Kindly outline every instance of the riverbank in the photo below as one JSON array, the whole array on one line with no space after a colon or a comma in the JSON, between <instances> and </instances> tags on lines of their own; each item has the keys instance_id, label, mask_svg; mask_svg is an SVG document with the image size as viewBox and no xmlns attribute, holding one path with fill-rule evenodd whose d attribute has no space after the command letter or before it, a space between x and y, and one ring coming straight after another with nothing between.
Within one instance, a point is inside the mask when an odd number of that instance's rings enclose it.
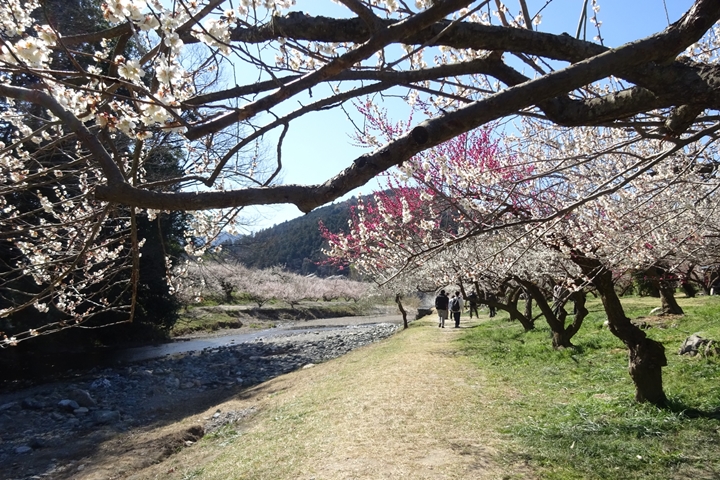
<instances>
[{"instance_id":1,"label":"riverbank","mask_svg":"<svg viewBox=\"0 0 720 480\"><path fill-rule=\"evenodd\" d=\"M291 371L313 366L393 335L399 327L397 323L359 323L349 325L337 325L319 329L275 329L271 335L253 340L177 354L117 367L98 369L65 381L47 384L0 395L0 464L5 465L2 478L15 479L48 478L56 479L103 478L124 478L102 474L107 468L132 471L158 461L204 435L245 416L247 412L228 412L211 415L192 432L160 439L142 447L142 453L108 466L97 459L106 455L121 455L135 436L164 427L242 393L249 388Z\"/></svg>"},{"instance_id":2,"label":"riverbank","mask_svg":"<svg viewBox=\"0 0 720 480\"><path fill-rule=\"evenodd\" d=\"M534 478L531 471L522 464L510 464L501 458L503 438L492 425L493 419L483 415L485 380L469 359L461 354L458 338L475 324L464 321L461 329L438 329L432 318L411 323L411 327L387 339L310 369L303 369L264 383L194 416L188 416L156 436L186 431L214 413L243 412L244 416L174 454L162 462L125 477L134 480L158 479L301 479L471 479Z\"/></svg>"},{"instance_id":3,"label":"riverbank","mask_svg":"<svg viewBox=\"0 0 720 480\"><path fill-rule=\"evenodd\" d=\"M110 426L98 424L105 414L96 414L95 425L84 434L78 430L64 440L76 460L51 460L42 439L26 446L24 455L3 459L4 474L15 473L21 464L38 466L34 476L8 478L48 478L88 480L213 479L446 479L636 479L712 479L720 476L720 398L717 384L720 368L718 357L677 355L678 348L691 331L709 339L720 339L720 298L679 299L686 316L646 316L660 301L646 298L623 298L623 304L629 317L644 322L648 334L665 345L669 362L662 375L671 404L665 409L633 402L634 387L627 373L627 351L605 326L604 312L599 300L588 301L589 316L573 341L577 347L553 351L547 324L528 332L502 314L468 322L464 316L460 328L439 329L432 316L411 323L410 328L331 360L301 368L255 385L235 387L214 381L189 402L167 367L148 364L147 371L127 371L130 381L152 380L141 403L127 411L142 412L147 402L148 420L104 437ZM202 376L244 372L231 357L215 359ZM256 355L258 371L274 358L298 353L267 343L264 356ZM24 428L21 422L2 429L15 435ZM30 410L34 404L29 400L22 410ZM162 398L164 390L175 392Z\"/></svg>"},{"instance_id":4,"label":"riverbank","mask_svg":"<svg viewBox=\"0 0 720 480\"><path fill-rule=\"evenodd\" d=\"M398 311L396 305L370 305L366 303L336 301L332 302L314 302L306 301L292 307L281 305L266 305L259 307L255 304L196 306L180 313L180 317L170 333L173 338L189 337L195 335L205 336L214 332L222 332L228 330L243 332L279 327L311 325L320 321L348 317L375 317L393 315Z\"/></svg>"},{"instance_id":5,"label":"riverbank","mask_svg":"<svg viewBox=\"0 0 720 480\"><path fill-rule=\"evenodd\" d=\"M174 343L195 339L233 335L251 335L271 329L298 329L386 322L399 323L401 318L395 305L384 305L350 302L335 301L331 302L305 302L292 308L282 305L266 305L260 308L255 305L219 305L194 307L181 313L180 318L172 330L162 339L152 335L128 342L109 345L85 341L73 343L72 333L85 333L80 331L67 332L25 342L21 346L0 350L0 392L27 388L41 384L86 373L94 367L108 367L115 364L119 353L132 349L144 350L155 349L162 352L156 357L172 352ZM61 340L63 333L68 334Z\"/></svg>"},{"instance_id":6,"label":"riverbank","mask_svg":"<svg viewBox=\"0 0 720 480\"><path fill-rule=\"evenodd\" d=\"M533 478L523 466L499 462L497 446L501 441L490 424L493 420L480 415L484 400L484 379L460 351L457 337L473 325L464 321L462 329L438 329L431 318L412 323L410 329L368 343L330 361L305 363L301 368L253 386L209 383L205 396L197 396L194 403L182 400L183 386L175 383L176 371L165 362L152 362L122 374L126 380L142 382L152 378L141 401L129 407L129 412L148 411L147 424L127 424L123 412L117 425L95 425L84 433L80 429L58 441L74 451L74 458L62 458L45 446L0 461L11 466L12 479L46 478L84 480L117 479L312 479L361 478L466 479L503 478L504 472L515 471L515 478ZM262 356L255 365L258 373L276 358L306 354L316 348L326 353L347 348L351 339L363 337L365 329L398 328L361 325L347 328L345 336L329 332L299 334L296 339L304 345L298 351L287 342L262 342ZM207 377L226 371L249 375L245 360L223 349L220 357L206 357ZM99 371L114 386L119 380ZM174 389L175 395L163 398L163 390ZM242 349L260 347L254 343Z\"/></svg>"}]
</instances>

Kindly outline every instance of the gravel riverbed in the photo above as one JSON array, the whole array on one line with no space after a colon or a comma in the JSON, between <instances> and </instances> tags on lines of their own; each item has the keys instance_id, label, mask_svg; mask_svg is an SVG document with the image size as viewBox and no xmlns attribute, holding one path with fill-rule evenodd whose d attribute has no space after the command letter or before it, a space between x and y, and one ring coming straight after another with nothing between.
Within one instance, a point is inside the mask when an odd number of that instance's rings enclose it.
<instances>
[{"instance_id":1,"label":"gravel riverbed","mask_svg":"<svg viewBox=\"0 0 720 480\"><path fill-rule=\"evenodd\" d=\"M345 326L332 326L313 331L290 330L247 342L177 354L115 367L99 369L63 381L0 394L0 479L72 478L72 472L83 470L82 462L101 442L134 429L145 428L159 422L170 422L194 409L206 408L247 388L288 372L338 357L354 349L389 337L402 327L396 323L376 323ZM207 419L200 436L235 420L245 412L218 412Z\"/></svg>"}]
</instances>

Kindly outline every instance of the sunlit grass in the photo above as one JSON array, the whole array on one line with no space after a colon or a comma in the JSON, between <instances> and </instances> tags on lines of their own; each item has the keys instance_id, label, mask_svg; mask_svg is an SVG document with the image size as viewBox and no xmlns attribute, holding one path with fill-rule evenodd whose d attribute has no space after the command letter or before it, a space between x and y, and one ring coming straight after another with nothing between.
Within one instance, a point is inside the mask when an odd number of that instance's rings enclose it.
<instances>
[{"instance_id":1,"label":"sunlit grass","mask_svg":"<svg viewBox=\"0 0 720 480\"><path fill-rule=\"evenodd\" d=\"M222 328L231 328L234 326L239 326L238 319L226 314L222 312L203 312L202 315L191 314L193 315L182 314L179 319L173 327L171 331L171 336L177 336L200 331L209 332L218 330Z\"/></svg>"},{"instance_id":2,"label":"sunlit grass","mask_svg":"<svg viewBox=\"0 0 720 480\"><path fill-rule=\"evenodd\" d=\"M551 348L549 328L539 319L535 331L524 333L521 327L499 316L473 329L462 340L464 349L487 378L493 400L484 414L497 418L499 430L514 441L508 461L521 458L540 471L543 479L600 479L719 478L720 471L720 359L680 356L676 354L684 339L694 332L711 339L720 339L720 297L678 298L686 316L649 317L650 310L659 305L659 299L631 297L622 299L629 318L646 321L652 326L646 333L665 345L669 365L664 370L664 383L671 407L666 409L634 403L634 387L627 372L627 355L623 344L603 326L605 317L598 299L590 301L588 306L591 313L573 342L577 348L555 351Z\"/></svg>"},{"instance_id":3,"label":"sunlit grass","mask_svg":"<svg viewBox=\"0 0 720 480\"><path fill-rule=\"evenodd\" d=\"M285 304L275 305L269 302L260 308L255 305L233 306L229 309L218 305L213 306L201 305L193 307L181 312L178 320L170 332L171 336L177 336L197 332L211 332L228 328L236 328L240 326L239 322L248 327L258 329L275 327L277 321L291 319L297 316L301 318L326 318L361 315L370 307L363 303L336 301L332 302L304 302L291 308Z\"/></svg>"}]
</instances>

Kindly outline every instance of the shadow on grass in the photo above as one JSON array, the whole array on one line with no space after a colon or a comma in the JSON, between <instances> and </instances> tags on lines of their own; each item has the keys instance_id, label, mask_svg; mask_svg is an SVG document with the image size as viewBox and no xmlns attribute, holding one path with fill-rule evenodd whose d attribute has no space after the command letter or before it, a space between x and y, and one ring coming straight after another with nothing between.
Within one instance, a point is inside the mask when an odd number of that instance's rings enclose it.
<instances>
[{"instance_id":1,"label":"shadow on grass","mask_svg":"<svg viewBox=\"0 0 720 480\"><path fill-rule=\"evenodd\" d=\"M665 407L667 410L690 419L703 418L720 420L720 407L713 410L702 410L691 407L682 402L669 400Z\"/></svg>"}]
</instances>

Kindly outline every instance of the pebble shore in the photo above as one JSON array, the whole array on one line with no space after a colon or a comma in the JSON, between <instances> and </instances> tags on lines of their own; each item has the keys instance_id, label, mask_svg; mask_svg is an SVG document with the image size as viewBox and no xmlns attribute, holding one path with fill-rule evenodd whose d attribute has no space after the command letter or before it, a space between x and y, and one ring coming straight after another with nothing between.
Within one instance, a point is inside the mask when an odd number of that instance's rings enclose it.
<instances>
[{"instance_id":1,"label":"pebble shore","mask_svg":"<svg viewBox=\"0 0 720 480\"><path fill-rule=\"evenodd\" d=\"M97 441L152 423L158 414L177 404L199 396L222 392L229 394L289 372L335 358L357 348L392 336L401 326L391 323L378 323L326 329L319 331L290 333L233 345L209 349L95 371L67 381L33 387L26 390L0 394L0 465L4 465L2 478L23 479L53 478L55 474L77 466L70 461L52 457L52 449L67 450L69 444L79 437L92 437ZM237 419L244 412L226 412L207 419L205 431L211 431ZM50 458L46 468L29 467L27 459L35 454Z\"/></svg>"}]
</instances>

